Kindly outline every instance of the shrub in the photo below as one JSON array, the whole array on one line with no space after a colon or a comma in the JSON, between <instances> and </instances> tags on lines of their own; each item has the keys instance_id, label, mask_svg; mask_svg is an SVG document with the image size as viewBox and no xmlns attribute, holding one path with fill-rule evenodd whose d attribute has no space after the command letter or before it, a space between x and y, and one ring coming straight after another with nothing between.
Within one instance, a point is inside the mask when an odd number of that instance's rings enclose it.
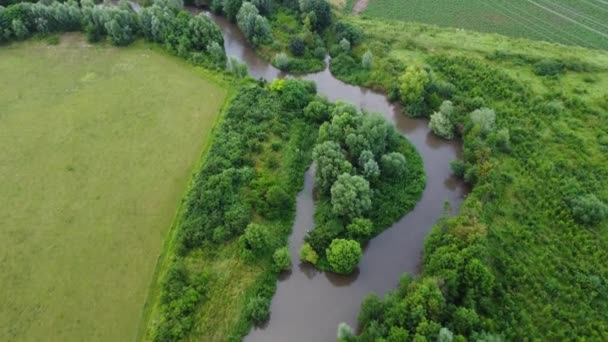
<instances>
[{"instance_id":1,"label":"shrub","mask_svg":"<svg viewBox=\"0 0 608 342\"><path fill-rule=\"evenodd\" d=\"M269 233L266 227L259 224L254 223L250 223L247 227L243 236L241 236L241 241L245 249L250 250L257 254L265 253L269 247L270 239Z\"/></svg>"},{"instance_id":2,"label":"shrub","mask_svg":"<svg viewBox=\"0 0 608 342\"><path fill-rule=\"evenodd\" d=\"M373 62L373 55L371 51L369 50L367 50L365 54L362 57L362 67L369 70L370 69L372 68Z\"/></svg>"},{"instance_id":3,"label":"shrub","mask_svg":"<svg viewBox=\"0 0 608 342\"><path fill-rule=\"evenodd\" d=\"M360 216L368 211L371 207L371 191L367 180L360 176L355 176L345 173L337 177L338 178L331 188L331 196L332 210L335 214L348 220Z\"/></svg>"},{"instance_id":4,"label":"shrub","mask_svg":"<svg viewBox=\"0 0 608 342\"><path fill-rule=\"evenodd\" d=\"M312 101L304 108L304 114L307 119L313 122L320 123L329 120L329 110L328 105L320 101Z\"/></svg>"},{"instance_id":5,"label":"shrub","mask_svg":"<svg viewBox=\"0 0 608 342\"><path fill-rule=\"evenodd\" d=\"M13 19L11 23L11 27L13 33L17 39L25 39L28 35L29 37L29 31L21 19Z\"/></svg>"},{"instance_id":6,"label":"shrub","mask_svg":"<svg viewBox=\"0 0 608 342\"><path fill-rule=\"evenodd\" d=\"M448 139L454 139L454 126L452 120L453 106L451 101L444 101L441 106L439 111L432 114L430 118L429 124L429 128L437 135L443 138Z\"/></svg>"},{"instance_id":7,"label":"shrub","mask_svg":"<svg viewBox=\"0 0 608 342\"><path fill-rule=\"evenodd\" d=\"M564 70L564 65L560 62L555 60L549 59L543 59L533 65L533 70L536 75L541 76L555 76L561 74Z\"/></svg>"},{"instance_id":8,"label":"shrub","mask_svg":"<svg viewBox=\"0 0 608 342\"><path fill-rule=\"evenodd\" d=\"M362 255L360 244L356 241L343 239L334 239L326 252L327 258L332 268L336 273L343 274L350 274L357 265Z\"/></svg>"},{"instance_id":9,"label":"shrub","mask_svg":"<svg viewBox=\"0 0 608 342\"><path fill-rule=\"evenodd\" d=\"M343 22L339 21L334 26L334 33L337 41L341 41L342 39L346 39L353 45L358 44L361 40L363 36L362 31L358 28L348 23Z\"/></svg>"},{"instance_id":10,"label":"shrub","mask_svg":"<svg viewBox=\"0 0 608 342\"><path fill-rule=\"evenodd\" d=\"M270 314L270 308L271 300L265 297L258 294L250 299L245 308L245 314L250 320L256 324L264 323L269 318Z\"/></svg>"},{"instance_id":11,"label":"shrub","mask_svg":"<svg viewBox=\"0 0 608 342\"><path fill-rule=\"evenodd\" d=\"M316 47L313 54L314 54L314 57L321 60L324 60L327 53L326 49L323 47Z\"/></svg>"},{"instance_id":12,"label":"shrub","mask_svg":"<svg viewBox=\"0 0 608 342\"><path fill-rule=\"evenodd\" d=\"M608 215L608 206L593 194L585 194L587 195L582 195L571 201L571 208L573 216L579 223L587 225L594 225L604 220Z\"/></svg>"},{"instance_id":13,"label":"shrub","mask_svg":"<svg viewBox=\"0 0 608 342\"><path fill-rule=\"evenodd\" d=\"M235 57L231 57L229 61L228 68L229 72L239 78L243 78L247 76L248 72L246 63L242 63Z\"/></svg>"},{"instance_id":14,"label":"shrub","mask_svg":"<svg viewBox=\"0 0 608 342\"><path fill-rule=\"evenodd\" d=\"M346 323L342 322L338 325L337 334L337 341L340 342L344 342L351 341L355 336L353 329Z\"/></svg>"},{"instance_id":15,"label":"shrub","mask_svg":"<svg viewBox=\"0 0 608 342\"><path fill-rule=\"evenodd\" d=\"M341 49L343 53L349 54L351 49L351 45L349 41L345 38L343 38L340 42L339 44Z\"/></svg>"},{"instance_id":16,"label":"shrub","mask_svg":"<svg viewBox=\"0 0 608 342\"><path fill-rule=\"evenodd\" d=\"M402 153L396 152L392 152L382 156L381 161L381 170L383 174L389 177L394 178L401 177L405 173L406 169L406 162L405 158Z\"/></svg>"},{"instance_id":17,"label":"shrub","mask_svg":"<svg viewBox=\"0 0 608 342\"><path fill-rule=\"evenodd\" d=\"M401 100L404 104L413 104L422 102L424 93L426 88L430 83L430 77L427 71L421 65L411 65L406 68L405 73L399 78L400 84L399 89Z\"/></svg>"},{"instance_id":18,"label":"shrub","mask_svg":"<svg viewBox=\"0 0 608 342\"><path fill-rule=\"evenodd\" d=\"M291 208L293 204L291 196L284 190L280 187L275 185L269 188L265 195L266 202L267 206L266 212L266 216L277 219L285 217L285 212Z\"/></svg>"},{"instance_id":19,"label":"shrub","mask_svg":"<svg viewBox=\"0 0 608 342\"><path fill-rule=\"evenodd\" d=\"M266 14L270 14L272 10L272 0L251 0L251 3L258 9L260 13L266 15Z\"/></svg>"},{"instance_id":20,"label":"shrub","mask_svg":"<svg viewBox=\"0 0 608 342\"><path fill-rule=\"evenodd\" d=\"M257 8L249 2L244 2L236 15L237 24L238 26L250 42L255 46L265 43L271 38L271 29L267 19L260 15Z\"/></svg>"},{"instance_id":21,"label":"shrub","mask_svg":"<svg viewBox=\"0 0 608 342\"><path fill-rule=\"evenodd\" d=\"M496 144L499 149L503 152L509 152L511 149L510 142L510 138L509 129L505 128L500 130L496 133Z\"/></svg>"},{"instance_id":22,"label":"shrub","mask_svg":"<svg viewBox=\"0 0 608 342\"><path fill-rule=\"evenodd\" d=\"M289 49L291 53L295 56L303 56L305 52L306 47L304 42L303 39L298 36L293 36L295 37L292 37L289 43Z\"/></svg>"},{"instance_id":23,"label":"shrub","mask_svg":"<svg viewBox=\"0 0 608 342\"><path fill-rule=\"evenodd\" d=\"M276 250L273 255L273 268L276 272L280 272L291 269L291 256L287 247L283 247Z\"/></svg>"},{"instance_id":24,"label":"shrub","mask_svg":"<svg viewBox=\"0 0 608 342\"><path fill-rule=\"evenodd\" d=\"M234 21L236 18L236 16L242 6L243 0L223 0L223 12L229 20Z\"/></svg>"},{"instance_id":25,"label":"shrub","mask_svg":"<svg viewBox=\"0 0 608 342\"><path fill-rule=\"evenodd\" d=\"M490 133L495 129L496 125L495 120L496 122L496 115L494 110L484 107L473 111L470 115L471 119L474 125L479 126L482 134L486 135Z\"/></svg>"},{"instance_id":26,"label":"shrub","mask_svg":"<svg viewBox=\"0 0 608 342\"><path fill-rule=\"evenodd\" d=\"M316 162L315 179L315 184L321 192L329 193L332 186L341 174L349 172L352 168L352 166L346 159L340 145L332 141L326 141L316 146L313 151L313 158Z\"/></svg>"},{"instance_id":27,"label":"shrub","mask_svg":"<svg viewBox=\"0 0 608 342\"><path fill-rule=\"evenodd\" d=\"M281 52L276 55L274 60L275 64L276 67L281 70L285 71L288 69L289 65L289 58L286 53Z\"/></svg>"},{"instance_id":28,"label":"shrub","mask_svg":"<svg viewBox=\"0 0 608 342\"><path fill-rule=\"evenodd\" d=\"M348 231L349 238L356 240L365 241L370 238L373 233L373 223L369 219L361 218L356 218L346 227L347 233Z\"/></svg>"},{"instance_id":29,"label":"shrub","mask_svg":"<svg viewBox=\"0 0 608 342\"><path fill-rule=\"evenodd\" d=\"M299 252L299 256L302 261L305 261L310 263L314 265L316 265L318 261L318 255L309 243L304 243L301 248Z\"/></svg>"},{"instance_id":30,"label":"shrub","mask_svg":"<svg viewBox=\"0 0 608 342\"><path fill-rule=\"evenodd\" d=\"M331 24L331 8L329 4L324 0L299 0L300 9L301 13L308 13L313 12L315 16L316 20L314 20L314 28L317 32L322 30Z\"/></svg>"}]
</instances>

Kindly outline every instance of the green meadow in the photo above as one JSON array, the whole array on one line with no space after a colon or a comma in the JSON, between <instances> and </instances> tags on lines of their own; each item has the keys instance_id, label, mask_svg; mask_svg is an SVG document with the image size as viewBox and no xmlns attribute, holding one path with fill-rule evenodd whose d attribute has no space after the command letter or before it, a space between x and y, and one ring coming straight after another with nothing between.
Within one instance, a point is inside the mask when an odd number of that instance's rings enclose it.
<instances>
[{"instance_id":1,"label":"green meadow","mask_svg":"<svg viewBox=\"0 0 608 342\"><path fill-rule=\"evenodd\" d=\"M81 34L62 35L58 46L35 40L3 46L0 50L0 194L0 302L0 341L127 341L135 339L142 310L163 243L195 167L208 141L208 137L228 92L222 80L146 44L137 43L125 48L117 48L106 45L89 45Z\"/></svg>"}]
</instances>

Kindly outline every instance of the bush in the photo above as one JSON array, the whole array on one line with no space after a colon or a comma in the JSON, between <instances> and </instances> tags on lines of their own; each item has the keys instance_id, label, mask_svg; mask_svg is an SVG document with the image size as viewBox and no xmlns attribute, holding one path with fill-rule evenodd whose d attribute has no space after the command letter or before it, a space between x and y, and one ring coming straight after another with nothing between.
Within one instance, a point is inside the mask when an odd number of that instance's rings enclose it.
<instances>
[{"instance_id":1,"label":"bush","mask_svg":"<svg viewBox=\"0 0 608 342\"><path fill-rule=\"evenodd\" d=\"M271 37L271 29L267 19L260 15L257 8L249 2L244 2L236 15L237 24L238 26L250 42L255 46L268 42Z\"/></svg>"},{"instance_id":2,"label":"bush","mask_svg":"<svg viewBox=\"0 0 608 342\"><path fill-rule=\"evenodd\" d=\"M533 70L536 75L541 76L555 76L560 74L565 70L564 65L560 62L555 60L549 59L543 59L533 65Z\"/></svg>"},{"instance_id":3,"label":"bush","mask_svg":"<svg viewBox=\"0 0 608 342\"><path fill-rule=\"evenodd\" d=\"M353 329L346 323L342 322L338 325L337 334L337 342L347 342L352 340L355 336Z\"/></svg>"},{"instance_id":4,"label":"bush","mask_svg":"<svg viewBox=\"0 0 608 342\"><path fill-rule=\"evenodd\" d=\"M392 152L382 156L381 161L381 169L382 173L388 177L394 178L401 177L405 172L407 167L405 158L402 153L396 152Z\"/></svg>"},{"instance_id":5,"label":"bush","mask_svg":"<svg viewBox=\"0 0 608 342\"><path fill-rule=\"evenodd\" d=\"M236 18L236 16L242 6L243 0L223 0L223 12L229 20L234 21Z\"/></svg>"},{"instance_id":6,"label":"bush","mask_svg":"<svg viewBox=\"0 0 608 342\"><path fill-rule=\"evenodd\" d=\"M373 233L373 223L369 219L361 218L355 218L346 228L349 238L354 240L365 241L369 239Z\"/></svg>"},{"instance_id":7,"label":"bush","mask_svg":"<svg viewBox=\"0 0 608 342\"><path fill-rule=\"evenodd\" d=\"M258 294L250 299L245 308L245 314L250 320L256 324L260 324L267 321L270 315L270 308L271 300Z\"/></svg>"},{"instance_id":8,"label":"bush","mask_svg":"<svg viewBox=\"0 0 608 342\"><path fill-rule=\"evenodd\" d=\"M421 65L411 65L406 68L405 73L399 78L400 84L399 92L400 92L401 101L405 104L412 104L421 103L423 100L423 96L426 88L430 83L430 77L427 71Z\"/></svg>"},{"instance_id":9,"label":"bush","mask_svg":"<svg viewBox=\"0 0 608 342\"><path fill-rule=\"evenodd\" d=\"M283 71L286 71L289 67L289 62L290 62L289 58L286 53L281 52L276 55L274 60L275 66L279 69Z\"/></svg>"},{"instance_id":10,"label":"bush","mask_svg":"<svg viewBox=\"0 0 608 342\"><path fill-rule=\"evenodd\" d=\"M261 254L267 251L270 243L270 236L268 231L266 227L259 224L254 223L250 223L247 227L243 236L241 236L241 242L244 248L252 251L256 254Z\"/></svg>"},{"instance_id":11,"label":"bush","mask_svg":"<svg viewBox=\"0 0 608 342\"><path fill-rule=\"evenodd\" d=\"M343 38L340 42L339 44L341 49L343 53L349 54L351 50L351 45L349 41L347 39Z\"/></svg>"},{"instance_id":12,"label":"bush","mask_svg":"<svg viewBox=\"0 0 608 342\"><path fill-rule=\"evenodd\" d=\"M327 258L332 268L336 273L343 274L350 274L357 265L362 255L360 244L356 241L343 239L334 239L326 252Z\"/></svg>"},{"instance_id":13,"label":"bush","mask_svg":"<svg viewBox=\"0 0 608 342\"><path fill-rule=\"evenodd\" d=\"M329 110L328 105L320 101L311 101L304 110L304 114L307 119L313 122L320 123L329 120Z\"/></svg>"},{"instance_id":14,"label":"bush","mask_svg":"<svg viewBox=\"0 0 608 342\"><path fill-rule=\"evenodd\" d=\"M291 269L291 256L287 247L283 247L276 250L273 255L273 268L276 272L280 272Z\"/></svg>"},{"instance_id":15,"label":"bush","mask_svg":"<svg viewBox=\"0 0 608 342\"><path fill-rule=\"evenodd\" d=\"M338 178L331 188L331 200L333 213L348 220L360 216L368 211L371 207L371 193L369 183L367 180L360 176L353 176L347 173L338 176Z\"/></svg>"},{"instance_id":16,"label":"bush","mask_svg":"<svg viewBox=\"0 0 608 342\"><path fill-rule=\"evenodd\" d=\"M367 50L365 54L362 57L362 67L369 70L370 69L372 68L373 62L373 55L371 51L369 50Z\"/></svg>"},{"instance_id":17,"label":"bush","mask_svg":"<svg viewBox=\"0 0 608 342\"><path fill-rule=\"evenodd\" d=\"M318 255L309 243L304 243L301 248L299 252L299 256L302 261L308 262L314 265L316 265L318 261Z\"/></svg>"},{"instance_id":18,"label":"bush","mask_svg":"<svg viewBox=\"0 0 608 342\"><path fill-rule=\"evenodd\" d=\"M495 129L496 125L495 120L496 122L496 115L494 110L484 107L473 111L470 115L472 121L474 125L479 126L480 130L482 134L486 135L490 133Z\"/></svg>"},{"instance_id":19,"label":"bush","mask_svg":"<svg viewBox=\"0 0 608 342\"><path fill-rule=\"evenodd\" d=\"M453 106L451 101L444 101L441 106L439 111L432 114L430 118L429 124L429 128L437 135L445 139L454 139L454 126L452 120Z\"/></svg>"},{"instance_id":20,"label":"bush","mask_svg":"<svg viewBox=\"0 0 608 342\"><path fill-rule=\"evenodd\" d=\"M289 43L289 49L291 53L295 56L299 57L304 55L306 47L304 42L303 39L298 36L293 36L295 37L292 37Z\"/></svg>"},{"instance_id":21,"label":"bush","mask_svg":"<svg viewBox=\"0 0 608 342\"><path fill-rule=\"evenodd\" d=\"M280 187L275 185L269 188L265 195L267 207L265 211L267 217L274 219L278 219L286 217L286 212L293 206L293 202L291 196L284 190Z\"/></svg>"},{"instance_id":22,"label":"bush","mask_svg":"<svg viewBox=\"0 0 608 342\"><path fill-rule=\"evenodd\" d=\"M608 215L608 206L593 194L588 194L586 195L582 195L571 201L571 208L573 216L577 222L587 225L594 225L599 223L605 219Z\"/></svg>"}]
</instances>

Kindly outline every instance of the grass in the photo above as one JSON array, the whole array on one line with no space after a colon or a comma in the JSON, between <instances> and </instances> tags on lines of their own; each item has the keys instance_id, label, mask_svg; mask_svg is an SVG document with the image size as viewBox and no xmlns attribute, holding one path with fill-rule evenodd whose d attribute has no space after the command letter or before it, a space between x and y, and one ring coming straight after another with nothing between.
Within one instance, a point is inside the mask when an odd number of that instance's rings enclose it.
<instances>
[{"instance_id":1,"label":"grass","mask_svg":"<svg viewBox=\"0 0 608 342\"><path fill-rule=\"evenodd\" d=\"M0 142L4 151L0 156L0 197L4 199L0 214L0 303L0 340L133 340L158 256L191 172L205 144L205 136L212 127L228 90L221 82L180 60L141 43L123 49L87 44L81 35L62 35L59 45L51 46L37 40L0 47L0 109Z\"/></svg>"},{"instance_id":2,"label":"grass","mask_svg":"<svg viewBox=\"0 0 608 342\"><path fill-rule=\"evenodd\" d=\"M364 14L373 17L425 23L490 33L498 33L514 37L535 39L564 44L606 49L608 45L608 2L597 0L583 0L579 1L557 0L552 1L548 0L474 0L456 1L434 0L372 0Z\"/></svg>"},{"instance_id":3,"label":"grass","mask_svg":"<svg viewBox=\"0 0 608 342\"><path fill-rule=\"evenodd\" d=\"M511 152L502 152L474 133L464 136L464 159L479 169L479 178L463 205L452 233L441 224L438 231L442 241L438 248L425 250L425 268L436 267L424 274L429 277L444 277L461 271L441 262L451 256L448 247L458 249L459 257L468 253L484 261L495 280L493 293L481 302L458 304L474 306L482 318L481 329L494 333L500 333L508 340L567 340L576 339L605 340L608 335L605 313L608 307L608 269L605 262L608 243L608 224L606 220L594 226L582 225L574 219L569 204L574 195L593 194L608 203L607 169L608 93L608 52L458 30L427 25L366 18L344 18L367 33L364 42L355 48L356 60L369 48L375 56L372 71L354 70L340 77L350 82L387 90L395 83L407 65L418 63L429 65L438 79L452 83L455 89L453 100L462 110L456 121L469 125L467 101L478 96L485 105L496 110L496 128L510 130ZM555 76L540 76L534 73L534 65L545 58L581 68L568 69ZM477 242L459 241L458 230L478 223L487 226L487 234ZM451 327L452 320L442 322Z\"/></svg>"}]
</instances>

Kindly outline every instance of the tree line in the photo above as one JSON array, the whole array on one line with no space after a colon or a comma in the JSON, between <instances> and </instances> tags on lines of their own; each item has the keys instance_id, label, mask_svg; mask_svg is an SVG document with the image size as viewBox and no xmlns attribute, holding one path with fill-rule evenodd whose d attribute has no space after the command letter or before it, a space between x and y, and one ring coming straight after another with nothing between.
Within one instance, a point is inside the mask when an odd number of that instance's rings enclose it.
<instances>
[{"instance_id":1,"label":"tree line","mask_svg":"<svg viewBox=\"0 0 608 342\"><path fill-rule=\"evenodd\" d=\"M150 6L142 9L139 13L135 12L127 2L123 1L116 6L97 5L91 0L84 0L79 4L74 1L48 3L20 3L0 8L0 41L23 40L35 34L46 35L59 32L80 31L84 32L90 42L96 42L107 38L113 44L119 46L128 45L138 38L144 38L149 41L158 43L172 53L198 64L209 67L224 68L226 60L221 31L210 19L201 14L193 16L182 10L182 3L178 0L157 0Z\"/></svg>"}]
</instances>

